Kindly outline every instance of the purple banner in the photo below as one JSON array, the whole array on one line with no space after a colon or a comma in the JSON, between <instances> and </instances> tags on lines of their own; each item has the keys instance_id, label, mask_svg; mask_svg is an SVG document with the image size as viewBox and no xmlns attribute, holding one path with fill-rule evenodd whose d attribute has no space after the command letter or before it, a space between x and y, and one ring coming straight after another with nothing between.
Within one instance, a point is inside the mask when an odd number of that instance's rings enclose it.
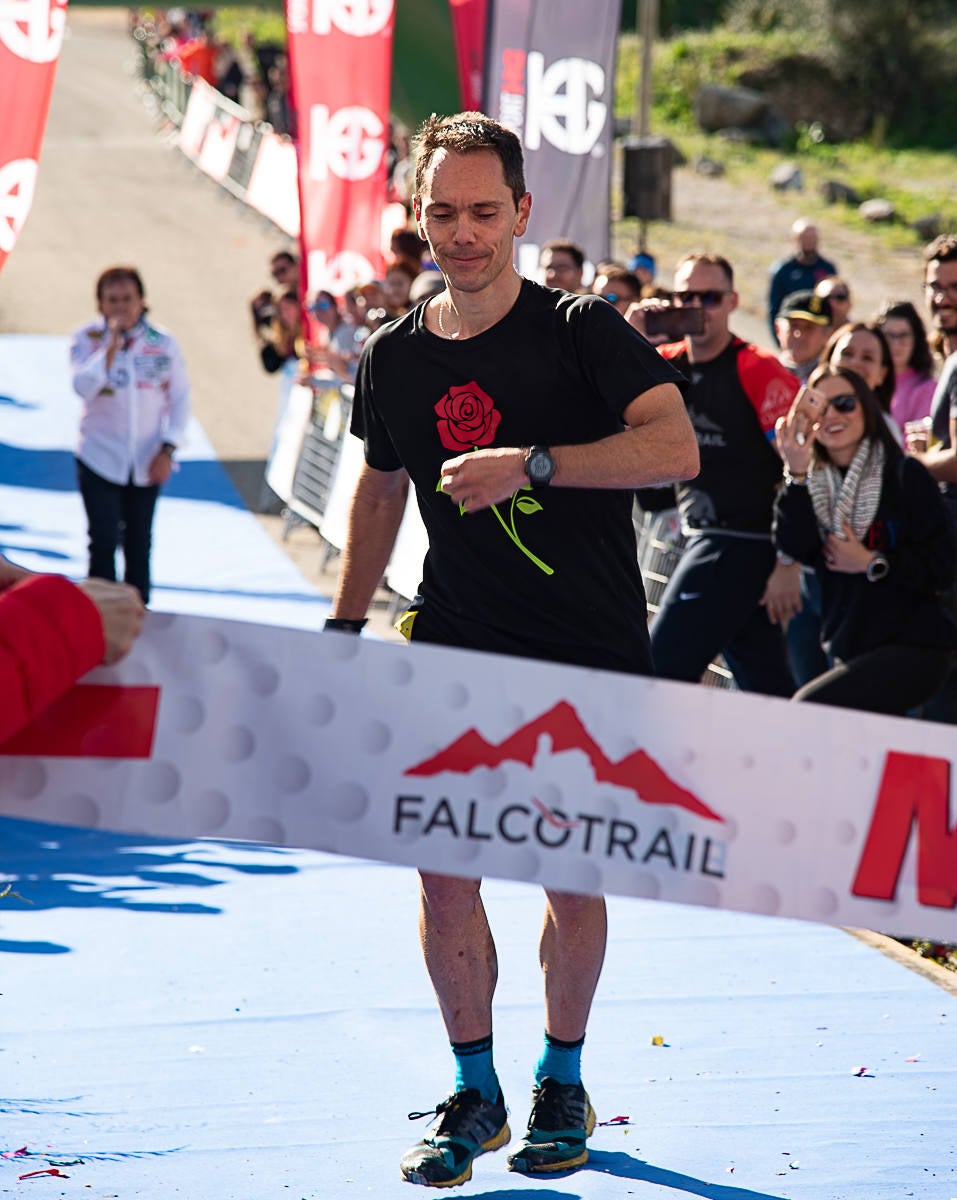
<instances>
[{"instance_id":1,"label":"purple banner","mask_svg":"<svg viewBox=\"0 0 957 1200\"><path fill-rule=\"evenodd\" d=\"M614 69L621 0L491 0L483 98L484 110L520 135L525 153L527 186L533 197L531 218L525 238L519 243L518 266L522 274L537 277L539 248L548 239L567 236L582 246L592 263L608 257L613 126Z\"/></svg>"}]
</instances>

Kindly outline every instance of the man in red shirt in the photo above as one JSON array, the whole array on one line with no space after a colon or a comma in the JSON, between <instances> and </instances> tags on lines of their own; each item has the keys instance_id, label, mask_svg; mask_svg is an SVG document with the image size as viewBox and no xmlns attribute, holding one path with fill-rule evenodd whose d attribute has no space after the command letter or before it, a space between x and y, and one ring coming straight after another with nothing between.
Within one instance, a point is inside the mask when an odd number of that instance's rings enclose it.
<instances>
[{"instance_id":1,"label":"man in red shirt","mask_svg":"<svg viewBox=\"0 0 957 1200\"><path fill-rule=\"evenodd\" d=\"M790 697L793 687L782 629L771 621L762 602L776 560L771 535L774 495L782 477L782 464L773 442L775 420L788 412L799 383L771 354L734 336L729 323L738 301L731 264L720 256L693 252L678 261L674 282L674 304L703 309L703 330L678 342L658 346L659 352L691 381L683 397L698 440L701 468L696 478L677 485L677 500L687 547L664 593L650 632L656 673L664 678L697 682L717 655L722 653L740 689ZM649 303L630 308L627 319L642 332Z\"/></svg>"}]
</instances>

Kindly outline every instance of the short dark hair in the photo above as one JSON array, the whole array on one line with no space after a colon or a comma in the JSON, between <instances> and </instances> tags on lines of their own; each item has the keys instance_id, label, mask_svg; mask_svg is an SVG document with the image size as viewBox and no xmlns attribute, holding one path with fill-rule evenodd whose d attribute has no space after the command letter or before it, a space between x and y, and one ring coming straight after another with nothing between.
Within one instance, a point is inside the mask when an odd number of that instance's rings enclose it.
<instances>
[{"instance_id":1,"label":"short dark hair","mask_svg":"<svg viewBox=\"0 0 957 1200\"><path fill-rule=\"evenodd\" d=\"M635 273L622 266L610 265L596 273L595 281L602 277L610 284L616 283L626 286L637 300L641 295L642 284Z\"/></svg>"},{"instance_id":2,"label":"short dark hair","mask_svg":"<svg viewBox=\"0 0 957 1200\"><path fill-rule=\"evenodd\" d=\"M142 279L136 267L122 265L110 267L101 272L96 282L96 298L98 303L102 301L102 294L106 287L119 283L131 282L136 288L141 299L146 295Z\"/></svg>"},{"instance_id":3,"label":"short dark hair","mask_svg":"<svg viewBox=\"0 0 957 1200\"><path fill-rule=\"evenodd\" d=\"M420 260L428 244L414 230L398 226L392 233L390 237L390 248L393 253L411 259Z\"/></svg>"},{"instance_id":4,"label":"short dark hair","mask_svg":"<svg viewBox=\"0 0 957 1200\"><path fill-rule=\"evenodd\" d=\"M947 262L957 260L957 236L949 234L942 234L927 245L924 250L924 259L925 265L935 262Z\"/></svg>"},{"instance_id":5,"label":"short dark hair","mask_svg":"<svg viewBox=\"0 0 957 1200\"><path fill-rule=\"evenodd\" d=\"M492 151L501 161L505 183L512 193L516 207L526 192L522 147L518 137L507 127L479 112L469 111L447 116L433 114L420 125L414 140L416 156L415 181L416 195L422 195L427 172L436 153L441 149L456 153L465 154L483 150Z\"/></svg>"},{"instance_id":6,"label":"short dark hair","mask_svg":"<svg viewBox=\"0 0 957 1200\"><path fill-rule=\"evenodd\" d=\"M581 246L569 239L563 238L555 238L547 241L542 245L540 255L547 250L563 252L570 256L578 270L583 270L585 259L585 253Z\"/></svg>"},{"instance_id":7,"label":"short dark hair","mask_svg":"<svg viewBox=\"0 0 957 1200\"><path fill-rule=\"evenodd\" d=\"M873 323L881 328L888 319L902 319L908 322L913 338L913 345L906 365L922 375L932 375L934 367L933 359L927 337L927 332L922 320L914 305L909 301L888 301L881 307Z\"/></svg>"},{"instance_id":8,"label":"short dark hair","mask_svg":"<svg viewBox=\"0 0 957 1200\"><path fill-rule=\"evenodd\" d=\"M298 261L297 257L291 251L285 250L280 250L271 256L270 261L270 265L274 264L278 261L283 260L287 262L291 265L296 265Z\"/></svg>"},{"instance_id":9,"label":"short dark hair","mask_svg":"<svg viewBox=\"0 0 957 1200\"><path fill-rule=\"evenodd\" d=\"M682 256L676 265L676 270L687 263L700 264L717 267L726 275L730 291L734 289L734 271L730 262L722 255L698 251L693 251Z\"/></svg>"},{"instance_id":10,"label":"short dark hair","mask_svg":"<svg viewBox=\"0 0 957 1200\"><path fill-rule=\"evenodd\" d=\"M812 371L807 381L808 387L812 388L824 378L839 377L847 380L856 395L864 416L865 436L883 442L888 462L901 458L903 451L892 434L879 400L860 375L848 368L836 366L828 362L823 362ZM812 454L817 461L830 462L830 457L826 449L815 439L812 448Z\"/></svg>"}]
</instances>

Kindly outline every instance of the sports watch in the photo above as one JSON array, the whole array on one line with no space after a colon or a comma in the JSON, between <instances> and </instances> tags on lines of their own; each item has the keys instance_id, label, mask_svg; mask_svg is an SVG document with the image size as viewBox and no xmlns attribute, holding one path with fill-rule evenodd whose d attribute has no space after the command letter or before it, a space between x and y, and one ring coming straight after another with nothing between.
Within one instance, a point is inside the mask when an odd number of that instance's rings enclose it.
<instances>
[{"instance_id":1,"label":"sports watch","mask_svg":"<svg viewBox=\"0 0 957 1200\"><path fill-rule=\"evenodd\" d=\"M883 555L879 553L875 553L868 564L865 571L866 579L870 582L875 582L885 577L888 573L890 569L890 564L887 558Z\"/></svg>"},{"instance_id":2,"label":"sports watch","mask_svg":"<svg viewBox=\"0 0 957 1200\"><path fill-rule=\"evenodd\" d=\"M556 464L548 448L540 445L532 445L526 453L524 467L527 476L533 489L541 489L547 487L555 472Z\"/></svg>"}]
</instances>

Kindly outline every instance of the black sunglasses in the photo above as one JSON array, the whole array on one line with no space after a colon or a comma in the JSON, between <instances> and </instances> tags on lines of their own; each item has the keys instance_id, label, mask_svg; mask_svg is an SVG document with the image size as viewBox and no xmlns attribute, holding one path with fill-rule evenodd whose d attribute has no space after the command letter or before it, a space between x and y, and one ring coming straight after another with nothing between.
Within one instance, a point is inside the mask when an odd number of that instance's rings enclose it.
<instances>
[{"instance_id":1,"label":"black sunglasses","mask_svg":"<svg viewBox=\"0 0 957 1200\"><path fill-rule=\"evenodd\" d=\"M702 307L711 309L719 307L723 299L730 292L716 289L706 289L704 290L694 290L674 291L673 296L674 303L680 306L689 304L696 300L700 302Z\"/></svg>"},{"instance_id":2,"label":"black sunglasses","mask_svg":"<svg viewBox=\"0 0 957 1200\"><path fill-rule=\"evenodd\" d=\"M853 393L844 393L832 398L827 401L827 405L839 413L846 414L853 412L857 405L857 396Z\"/></svg>"}]
</instances>

